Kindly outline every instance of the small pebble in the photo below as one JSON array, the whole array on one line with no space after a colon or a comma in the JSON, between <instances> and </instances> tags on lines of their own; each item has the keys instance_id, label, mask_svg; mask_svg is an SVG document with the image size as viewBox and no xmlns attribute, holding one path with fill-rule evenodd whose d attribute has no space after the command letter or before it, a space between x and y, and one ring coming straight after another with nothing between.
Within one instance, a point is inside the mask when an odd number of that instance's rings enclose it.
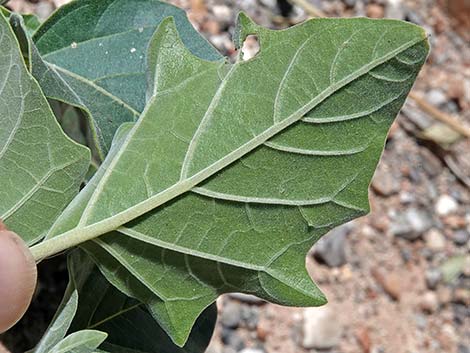
<instances>
[{"instance_id":1,"label":"small pebble","mask_svg":"<svg viewBox=\"0 0 470 353\"><path fill-rule=\"evenodd\" d=\"M399 301L401 294L402 280L397 274L393 273L386 273L377 269L372 269L372 275L374 278L387 294L394 300Z\"/></svg>"},{"instance_id":2,"label":"small pebble","mask_svg":"<svg viewBox=\"0 0 470 353\"><path fill-rule=\"evenodd\" d=\"M391 233L397 236L402 237L408 240L412 241L417 239L425 232L433 226L434 222L432 216L428 211L422 209L412 208L408 208L405 212L397 214L394 218L390 228Z\"/></svg>"},{"instance_id":3,"label":"small pebble","mask_svg":"<svg viewBox=\"0 0 470 353\"><path fill-rule=\"evenodd\" d=\"M239 352L242 353L265 353L265 351L261 349L257 348L246 348Z\"/></svg>"},{"instance_id":4,"label":"small pebble","mask_svg":"<svg viewBox=\"0 0 470 353\"><path fill-rule=\"evenodd\" d=\"M435 210L438 215L443 216L456 212L458 209L458 204L455 200L455 199L448 195L441 195L437 201L435 206Z\"/></svg>"},{"instance_id":5,"label":"small pebble","mask_svg":"<svg viewBox=\"0 0 470 353\"><path fill-rule=\"evenodd\" d=\"M437 311L439 307L439 303L437 295L433 292L429 291L424 294L421 298L420 303L420 307L422 311L426 313L431 314Z\"/></svg>"},{"instance_id":6,"label":"small pebble","mask_svg":"<svg viewBox=\"0 0 470 353\"><path fill-rule=\"evenodd\" d=\"M312 249L313 255L318 262L323 263L330 267L337 267L342 266L347 263L346 251L347 243L347 237L351 230L352 229L350 224L345 224L334 229L318 241Z\"/></svg>"},{"instance_id":7,"label":"small pebble","mask_svg":"<svg viewBox=\"0 0 470 353\"><path fill-rule=\"evenodd\" d=\"M424 236L424 240L425 238L427 248L428 248L435 252L444 250L446 245L446 241L445 237L439 230L435 229L430 229Z\"/></svg>"},{"instance_id":8,"label":"small pebble","mask_svg":"<svg viewBox=\"0 0 470 353\"><path fill-rule=\"evenodd\" d=\"M240 323L241 319L241 309L240 305L232 302L230 302L224 306L222 312L220 320L221 324L225 327L233 329L238 327Z\"/></svg>"},{"instance_id":9,"label":"small pebble","mask_svg":"<svg viewBox=\"0 0 470 353\"><path fill-rule=\"evenodd\" d=\"M427 270L425 276L427 287L432 290L436 289L438 284L439 284L442 279L442 274L440 270L438 269L433 268Z\"/></svg>"},{"instance_id":10,"label":"small pebble","mask_svg":"<svg viewBox=\"0 0 470 353\"><path fill-rule=\"evenodd\" d=\"M457 245L459 246L463 246L467 244L470 239L470 233L464 230L458 230L454 232L453 231L452 238L453 242Z\"/></svg>"},{"instance_id":11,"label":"small pebble","mask_svg":"<svg viewBox=\"0 0 470 353\"><path fill-rule=\"evenodd\" d=\"M385 16L386 18L402 20L405 18L405 7L401 0L388 0L385 12Z\"/></svg>"},{"instance_id":12,"label":"small pebble","mask_svg":"<svg viewBox=\"0 0 470 353\"><path fill-rule=\"evenodd\" d=\"M308 308L304 309L303 316L303 335L302 346L307 349L330 349L339 344L343 328L338 324L337 315L330 305L326 305L322 307Z\"/></svg>"},{"instance_id":13,"label":"small pebble","mask_svg":"<svg viewBox=\"0 0 470 353\"><path fill-rule=\"evenodd\" d=\"M245 344L243 339L238 333L236 330L228 329L224 328L222 331L221 336L222 341L225 345L230 347L234 349L235 351L239 351L245 348Z\"/></svg>"},{"instance_id":14,"label":"small pebble","mask_svg":"<svg viewBox=\"0 0 470 353\"><path fill-rule=\"evenodd\" d=\"M446 103L448 100L447 96L445 94L442 90L438 89L433 89L427 93L426 96L427 101L431 104L437 106L439 106Z\"/></svg>"},{"instance_id":15,"label":"small pebble","mask_svg":"<svg viewBox=\"0 0 470 353\"><path fill-rule=\"evenodd\" d=\"M379 194L383 196L389 196L399 191L400 189L400 179L396 172L391 168L387 165L381 164L376 171L372 183L372 188Z\"/></svg>"},{"instance_id":16,"label":"small pebble","mask_svg":"<svg viewBox=\"0 0 470 353\"><path fill-rule=\"evenodd\" d=\"M384 9L381 5L373 3L372 3L368 5L366 11L367 16L371 18L383 18L384 16Z\"/></svg>"},{"instance_id":17,"label":"small pebble","mask_svg":"<svg viewBox=\"0 0 470 353\"><path fill-rule=\"evenodd\" d=\"M228 6L222 5L215 5L213 6L212 7L212 11L217 20L227 23L232 21L232 11Z\"/></svg>"}]
</instances>

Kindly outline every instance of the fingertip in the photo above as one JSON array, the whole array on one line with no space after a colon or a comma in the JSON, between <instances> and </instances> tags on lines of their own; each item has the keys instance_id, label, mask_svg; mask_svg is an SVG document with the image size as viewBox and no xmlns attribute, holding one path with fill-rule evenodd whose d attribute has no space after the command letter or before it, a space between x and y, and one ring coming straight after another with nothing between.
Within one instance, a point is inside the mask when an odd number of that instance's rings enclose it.
<instances>
[{"instance_id":1,"label":"fingertip","mask_svg":"<svg viewBox=\"0 0 470 353\"><path fill-rule=\"evenodd\" d=\"M6 331L16 323L25 313L31 301L36 286L37 276L37 271L34 259L28 248L20 237L13 232L5 230L0 230L0 333Z\"/></svg>"}]
</instances>

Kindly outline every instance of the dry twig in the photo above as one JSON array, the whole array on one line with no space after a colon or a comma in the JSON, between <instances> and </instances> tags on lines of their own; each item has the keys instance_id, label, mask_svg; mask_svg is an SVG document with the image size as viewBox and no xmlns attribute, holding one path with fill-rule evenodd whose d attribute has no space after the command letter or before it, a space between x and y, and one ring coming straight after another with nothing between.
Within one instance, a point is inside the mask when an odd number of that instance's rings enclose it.
<instances>
[{"instance_id":1,"label":"dry twig","mask_svg":"<svg viewBox=\"0 0 470 353\"><path fill-rule=\"evenodd\" d=\"M461 122L454 117L443 112L436 108L432 105L427 102L419 96L414 92L410 92L409 97L413 99L421 110L428 114L434 118L444 123L457 132L463 136L470 138L470 128L463 126Z\"/></svg>"},{"instance_id":2,"label":"dry twig","mask_svg":"<svg viewBox=\"0 0 470 353\"><path fill-rule=\"evenodd\" d=\"M316 7L307 0L290 0L291 2L300 7L310 16L313 17L326 17L325 13Z\"/></svg>"}]
</instances>

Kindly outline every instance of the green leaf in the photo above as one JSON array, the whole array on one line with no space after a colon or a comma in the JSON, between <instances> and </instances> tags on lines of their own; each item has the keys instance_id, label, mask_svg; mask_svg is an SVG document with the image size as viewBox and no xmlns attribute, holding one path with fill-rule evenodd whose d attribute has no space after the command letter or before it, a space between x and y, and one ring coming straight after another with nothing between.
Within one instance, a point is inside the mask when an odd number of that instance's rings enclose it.
<instances>
[{"instance_id":1,"label":"green leaf","mask_svg":"<svg viewBox=\"0 0 470 353\"><path fill-rule=\"evenodd\" d=\"M22 14L27 32L31 37L39 27L40 27L41 23L37 16L33 14Z\"/></svg>"},{"instance_id":2,"label":"green leaf","mask_svg":"<svg viewBox=\"0 0 470 353\"><path fill-rule=\"evenodd\" d=\"M52 353L93 353L98 347L107 337L106 333L94 330L83 330L71 334L65 338L55 346L48 352Z\"/></svg>"},{"instance_id":3,"label":"green leaf","mask_svg":"<svg viewBox=\"0 0 470 353\"><path fill-rule=\"evenodd\" d=\"M78 0L63 6L46 21L35 34L34 39L38 52L33 50L33 73L40 83L47 96L84 109L90 116L90 124L103 159L106 154L116 130L123 122L136 120L145 105L146 78L145 74L146 50L149 41L156 28L165 17L170 16L174 17L184 42L194 54L209 60L220 59L220 55L205 39L196 32L188 20L183 10L163 2L151 0L101 0Z\"/></svg>"},{"instance_id":4,"label":"green leaf","mask_svg":"<svg viewBox=\"0 0 470 353\"><path fill-rule=\"evenodd\" d=\"M186 345L182 348L176 347L162 329L158 325L150 313L142 303L126 296L110 284L100 273L96 267L83 252L75 251L69 256L69 270L71 277L71 286L80 292L78 310L71 327L71 332L86 329L97 329L108 334L107 340L99 347L114 353L200 353L204 352L210 340L215 325L216 315L216 305L211 306L198 320Z\"/></svg>"},{"instance_id":5,"label":"green leaf","mask_svg":"<svg viewBox=\"0 0 470 353\"><path fill-rule=\"evenodd\" d=\"M5 17L0 13L0 123L2 127L0 131L0 217L8 227L20 235L28 244L32 244L44 236L61 212L78 192L79 186L88 167L90 157L88 149L73 142L63 133L37 83L27 71L15 36Z\"/></svg>"},{"instance_id":6,"label":"green leaf","mask_svg":"<svg viewBox=\"0 0 470 353\"><path fill-rule=\"evenodd\" d=\"M52 323L42 338L38 345L34 350L34 353L89 353L94 352L97 347L106 339L107 335L106 333L94 330L84 330L73 333L65 337L69 329L76 314L78 305L78 292L75 285L69 286L62 302ZM83 280L83 273L79 276Z\"/></svg>"},{"instance_id":7,"label":"green leaf","mask_svg":"<svg viewBox=\"0 0 470 353\"><path fill-rule=\"evenodd\" d=\"M60 342L65 336L69 328L76 313L78 302L78 292L75 290L68 294L61 304L57 312L57 315L37 346L34 351L34 353L49 353L51 348Z\"/></svg>"},{"instance_id":8,"label":"green leaf","mask_svg":"<svg viewBox=\"0 0 470 353\"><path fill-rule=\"evenodd\" d=\"M92 255L110 282L129 295L138 298L147 296L149 290L164 302L155 306L159 322L178 345L182 345L197 315L221 293L239 291L254 294L279 304L301 306L322 305L326 300L305 271L305 254L316 240L335 226L369 212L368 187L383 148L387 132L404 101L428 52L428 44L423 29L401 21L360 19L315 19L284 31L271 31L258 26L241 14L236 40L238 47L250 33L258 36L262 48L256 57L230 66L223 61L213 62L202 60L186 49L171 18L163 21L149 45L150 82L154 84L151 100L137 122L118 131L112 150L94 178L66 210L50 235L50 240L34 249L36 256L105 235L83 246Z\"/></svg>"}]
</instances>

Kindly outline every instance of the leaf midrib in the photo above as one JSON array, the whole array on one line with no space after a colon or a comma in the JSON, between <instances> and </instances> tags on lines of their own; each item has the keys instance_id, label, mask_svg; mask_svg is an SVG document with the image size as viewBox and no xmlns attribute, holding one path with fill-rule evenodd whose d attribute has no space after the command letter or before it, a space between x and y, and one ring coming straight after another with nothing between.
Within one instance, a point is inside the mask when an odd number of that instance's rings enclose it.
<instances>
[{"instance_id":1,"label":"leaf midrib","mask_svg":"<svg viewBox=\"0 0 470 353\"><path fill-rule=\"evenodd\" d=\"M189 190L218 171L237 160L244 155L263 143L301 118L322 101L341 88L359 77L367 73L377 66L387 61L422 40L410 41L392 51L380 59L375 59L341 80L331 85L305 105L292 114L287 118L275 124L254 138L206 168L188 178L182 179L172 186L132 207L138 207L164 196L167 191L181 185L183 189L181 194ZM225 88L225 83L227 82L238 65L233 65L228 74L226 75L208 108L209 115L206 115L201 122L200 126L211 117L213 103L218 101L222 95ZM185 169L190 161L191 155L191 144L185 157L185 161L182 168L182 177L186 174ZM133 134L132 132L127 136L127 140L121 148L122 152L115 157L114 161L118 161L120 156L124 153L126 144L132 139ZM112 173L112 165L111 164L106 173L100 181L101 186L105 184L108 176ZM163 204L170 200L166 200L157 204L144 213ZM197 136L201 129L197 129L193 139L196 143ZM136 132L140 124L138 122L133 128ZM192 185L185 188L185 184Z\"/></svg>"}]
</instances>

